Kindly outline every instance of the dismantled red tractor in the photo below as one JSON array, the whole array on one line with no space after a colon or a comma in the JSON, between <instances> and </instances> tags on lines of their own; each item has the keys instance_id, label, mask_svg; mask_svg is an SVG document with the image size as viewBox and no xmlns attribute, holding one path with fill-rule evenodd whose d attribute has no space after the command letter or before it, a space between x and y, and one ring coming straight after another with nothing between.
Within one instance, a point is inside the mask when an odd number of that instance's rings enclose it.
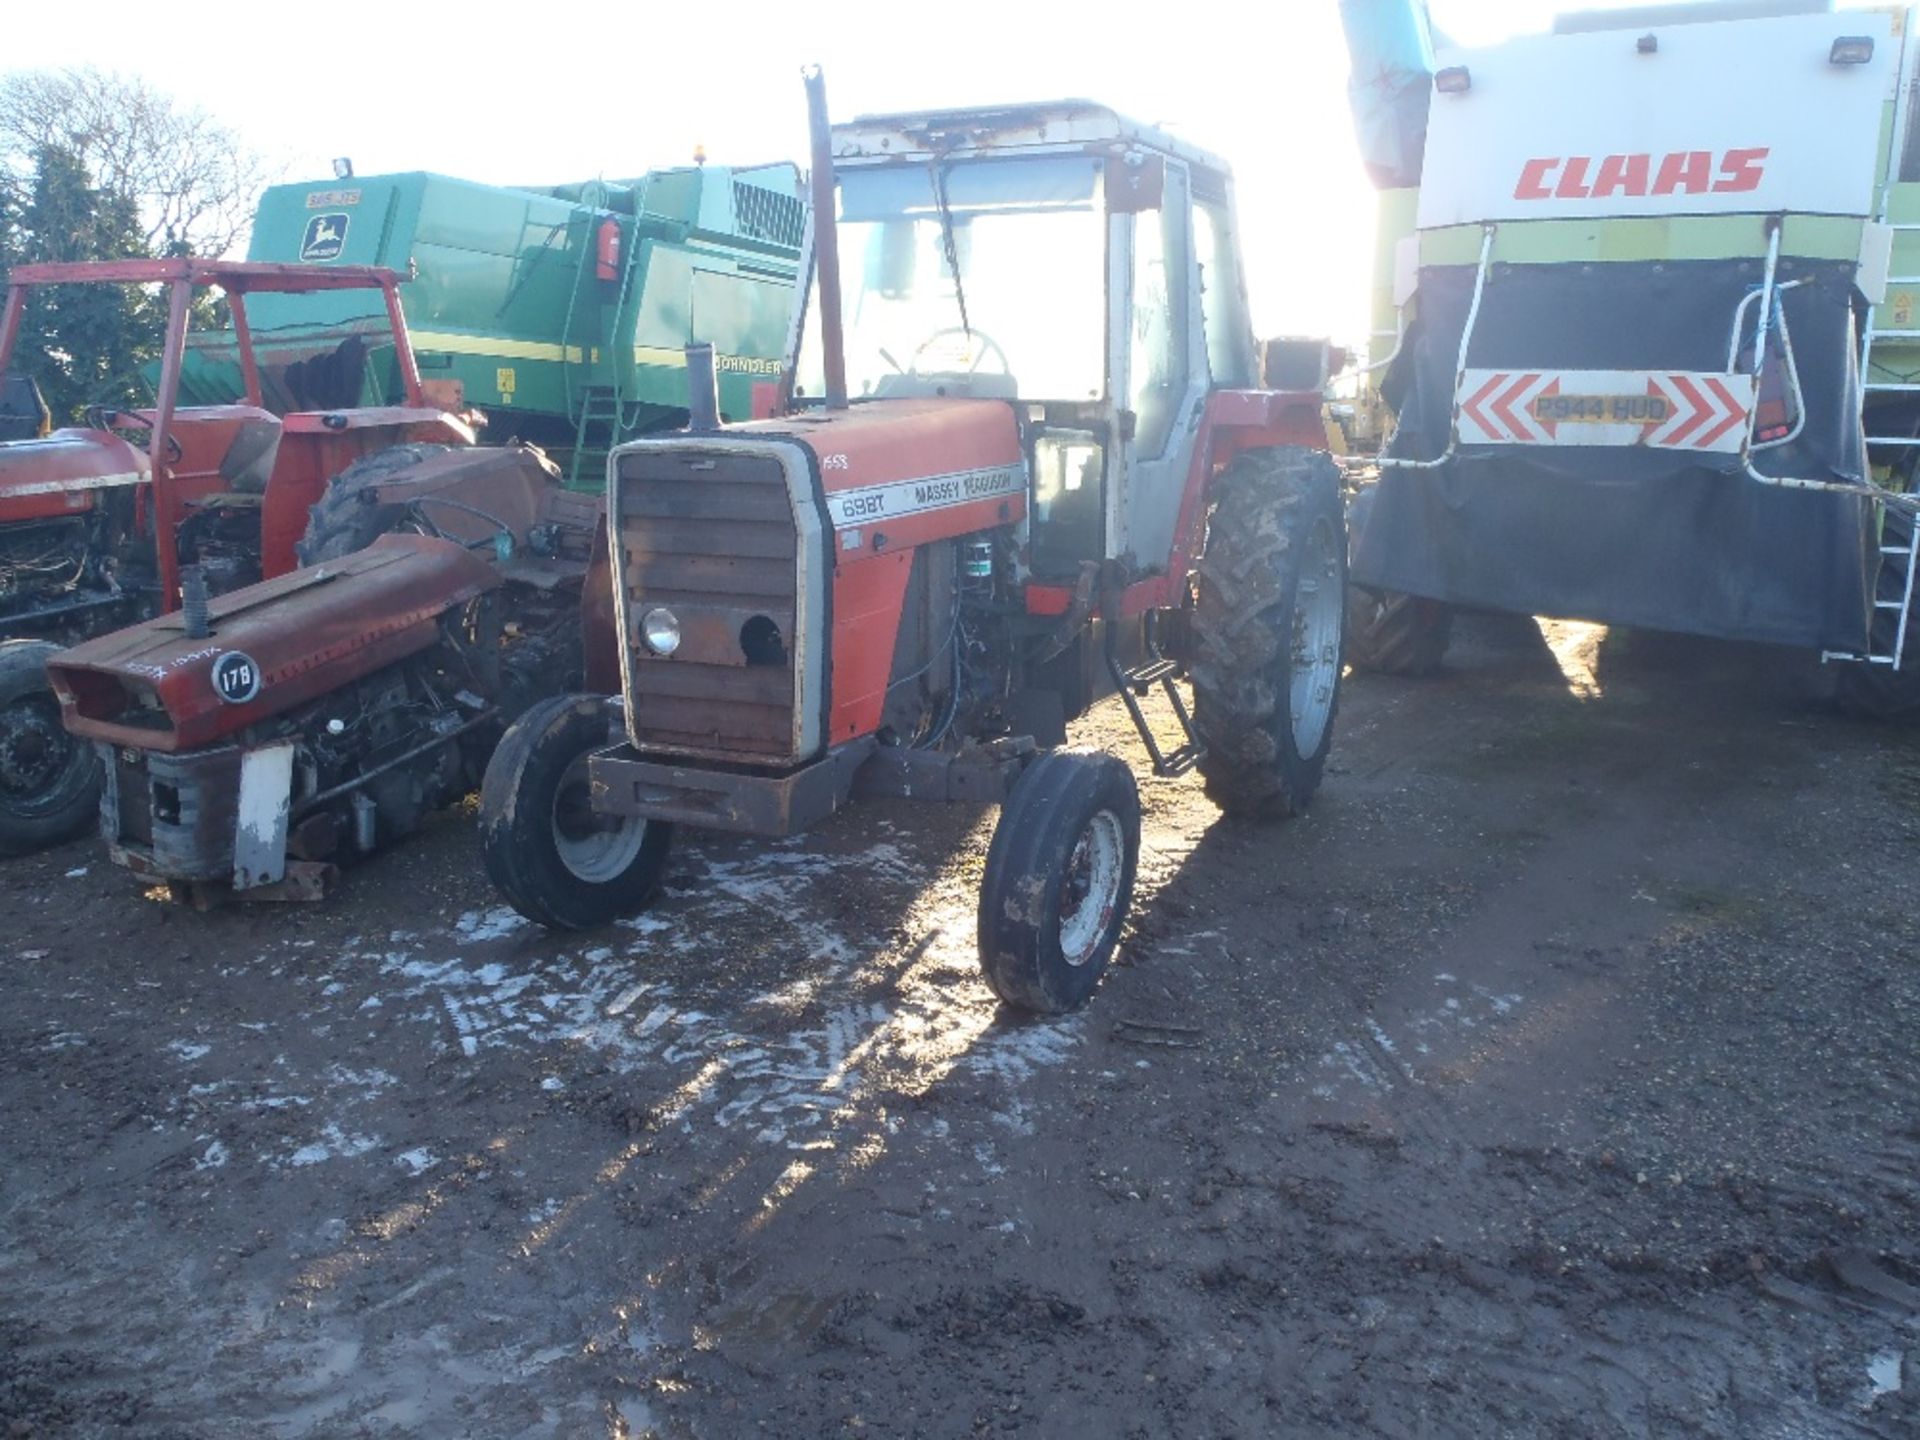
<instances>
[{"instance_id":1,"label":"dismantled red tractor","mask_svg":"<svg viewBox=\"0 0 1920 1440\"><path fill-rule=\"evenodd\" d=\"M65 732L45 670L59 647L180 606L183 570L214 594L293 570L311 510L334 478L367 455L410 442L466 447L476 438L468 421L428 402L407 338L394 271L366 268L174 259L15 266L0 320L0 377L7 376L30 291L64 284L165 286L168 321L154 407L90 414L89 425L14 438L0 444L0 854L19 853L81 833L96 817L103 772L92 747ZM382 289L406 399L404 405L277 417L266 410L245 306L248 293ZM204 286L222 289L231 307L245 392L241 404L178 407L181 366L193 293ZM30 388L17 376L9 380L7 410L16 415L39 408L22 397Z\"/></svg>"},{"instance_id":2,"label":"dismantled red tractor","mask_svg":"<svg viewBox=\"0 0 1920 1440\"><path fill-rule=\"evenodd\" d=\"M212 600L192 592L183 612L149 620L59 654L47 666L73 735L95 743L107 763L100 825L116 863L205 900L237 891L255 898L316 898L339 861L363 855L415 829L430 811L472 791L505 723L540 698L607 677L582 673L582 597L606 609L606 583L582 589L601 530L601 500L564 490L556 467L530 446L454 449L410 444L378 453L335 477L299 548L307 566Z\"/></svg>"},{"instance_id":3,"label":"dismantled red tractor","mask_svg":"<svg viewBox=\"0 0 1920 1440\"><path fill-rule=\"evenodd\" d=\"M1130 905L1141 821L1133 772L1114 755L1062 749L1066 724L1111 683L1126 701L1159 775L1195 768L1226 811L1291 815L1315 793L1331 741L1340 680L1346 544L1335 468L1324 447L1319 393L1264 389L1247 309L1228 167L1187 143L1086 102L864 118L828 131L818 72L808 82L814 125L814 228L806 306L769 419L722 428L697 364L691 432L622 445L609 462L610 603L617 628L619 688L535 704L504 736L481 792L488 873L519 911L548 926L586 927L645 905L658 888L674 824L771 836L791 834L865 793L1004 803L987 859L978 919L981 962L992 989L1011 1005L1051 1013L1085 1001L1114 950ZM1141 709L1160 686L1186 741L1163 751ZM1174 682L1191 677L1192 714Z\"/></svg>"}]
</instances>

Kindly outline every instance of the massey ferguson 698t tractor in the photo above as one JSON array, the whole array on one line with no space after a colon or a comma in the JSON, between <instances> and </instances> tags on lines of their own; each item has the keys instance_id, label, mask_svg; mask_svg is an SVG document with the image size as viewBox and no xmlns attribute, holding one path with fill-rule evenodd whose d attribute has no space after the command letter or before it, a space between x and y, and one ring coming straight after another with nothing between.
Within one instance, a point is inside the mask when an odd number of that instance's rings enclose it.
<instances>
[{"instance_id":1,"label":"massey ferguson 698t tractor","mask_svg":"<svg viewBox=\"0 0 1920 1440\"><path fill-rule=\"evenodd\" d=\"M781 837L823 819L858 793L1002 802L978 905L981 962L993 991L1013 1006L1053 1013L1089 997L1118 939L1131 899L1141 816L1132 771L1113 755L1061 749L1066 725L1110 681L1128 703L1158 774L1197 768L1224 810L1285 816L1305 806L1319 782L1331 739L1341 668L1345 540L1335 468L1324 447L1319 395L1261 388L1227 166L1186 143L1084 101L866 118L829 130L818 72L811 77L814 206L806 291L785 373L756 423L718 427L708 386L691 431L623 444L609 460L608 533L620 693L561 696L534 706L506 733L481 790L488 873L516 909L548 927L587 927L646 905L660 882L673 825ZM1186 740L1163 751L1138 702L1163 685ZM1191 676L1191 714L1173 683Z\"/></svg>"},{"instance_id":2,"label":"massey ferguson 698t tractor","mask_svg":"<svg viewBox=\"0 0 1920 1440\"><path fill-rule=\"evenodd\" d=\"M184 568L214 593L292 570L311 509L334 477L371 451L412 443L466 446L476 438L467 421L428 401L409 344L396 290L403 277L387 269L171 259L14 266L0 327L0 377L7 377L31 293L44 287L84 284L164 286L168 321L155 405L138 411L89 413L88 425L0 440L0 855L19 853L78 834L96 818L102 771L91 747L66 734L44 669L58 647L179 606ZM277 417L262 406L262 379L248 322L247 298L355 290L381 291L402 382L401 404ZM179 405L190 301L202 286L224 290L233 316L242 403ZM22 376L11 376L9 394L32 391Z\"/></svg>"}]
</instances>

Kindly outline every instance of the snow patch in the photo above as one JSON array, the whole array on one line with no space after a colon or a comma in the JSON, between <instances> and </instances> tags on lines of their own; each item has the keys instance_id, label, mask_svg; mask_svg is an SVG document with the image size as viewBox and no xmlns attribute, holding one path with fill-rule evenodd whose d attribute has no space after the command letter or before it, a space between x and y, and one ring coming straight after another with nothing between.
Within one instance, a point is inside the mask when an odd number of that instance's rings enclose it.
<instances>
[{"instance_id":1,"label":"snow patch","mask_svg":"<svg viewBox=\"0 0 1920 1440\"><path fill-rule=\"evenodd\" d=\"M329 1122L323 1129L319 1140L301 1147L288 1156L286 1163L294 1167L303 1168L335 1158L351 1158L365 1153L377 1147L380 1142L374 1137L345 1133L338 1124Z\"/></svg>"},{"instance_id":2,"label":"snow patch","mask_svg":"<svg viewBox=\"0 0 1920 1440\"><path fill-rule=\"evenodd\" d=\"M1874 1398L1899 1392L1903 1387L1903 1356L1898 1350L1887 1350L1872 1356L1867 1366L1869 1380Z\"/></svg>"},{"instance_id":3,"label":"snow patch","mask_svg":"<svg viewBox=\"0 0 1920 1440\"><path fill-rule=\"evenodd\" d=\"M509 906L497 906L484 911L473 911L463 914L455 923L455 931L463 942L482 942L502 938L525 927L528 922Z\"/></svg>"}]
</instances>

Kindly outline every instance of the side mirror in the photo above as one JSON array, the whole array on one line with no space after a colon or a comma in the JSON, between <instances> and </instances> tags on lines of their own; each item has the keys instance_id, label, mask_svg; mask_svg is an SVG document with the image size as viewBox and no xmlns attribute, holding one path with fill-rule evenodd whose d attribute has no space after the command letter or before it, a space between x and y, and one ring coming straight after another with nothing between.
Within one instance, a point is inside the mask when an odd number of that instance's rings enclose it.
<instances>
[{"instance_id":1,"label":"side mirror","mask_svg":"<svg viewBox=\"0 0 1920 1440\"><path fill-rule=\"evenodd\" d=\"M1280 337L1264 341L1261 346L1261 386L1265 390L1320 393L1347 361L1347 352L1318 337Z\"/></svg>"},{"instance_id":2,"label":"side mirror","mask_svg":"<svg viewBox=\"0 0 1920 1440\"><path fill-rule=\"evenodd\" d=\"M1165 184L1166 166L1164 156L1131 149L1125 154L1111 157L1106 161L1105 188L1109 210L1113 213L1139 213L1157 210L1162 206Z\"/></svg>"}]
</instances>

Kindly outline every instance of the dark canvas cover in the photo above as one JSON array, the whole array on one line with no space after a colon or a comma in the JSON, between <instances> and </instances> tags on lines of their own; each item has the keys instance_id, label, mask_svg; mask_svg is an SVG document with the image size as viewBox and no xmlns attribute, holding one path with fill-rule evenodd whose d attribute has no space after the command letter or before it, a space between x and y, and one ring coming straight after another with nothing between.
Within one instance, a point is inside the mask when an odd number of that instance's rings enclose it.
<instances>
[{"instance_id":1,"label":"dark canvas cover","mask_svg":"<svg viewBox=\"0 0 1920 1440\"><path fill-rule=\"evenodd\" d=\"M1859 649L1866 639L1874 570L1873 505L1857 496L1766 487L1742 473L1740 458L1630 446L1464 445L1438 470L1382 469L1379 490L1354 548L1353 575L1358 582L1476 607L1818 648ZM1724 371L1738 304L1762 284L1762 262L1757 260L1493 265L1484 288L1466 363L1477 368ZM1856 303L1851 264L1780 260L1778 281L1800 281L1780 294L1801 384L1806 424L1792 443L1754 453L1763 474L1860 481L1867 471L1859 431ZM1415 320L1382 388L1400 418L1389 456L1436 458L1447 450L1461 335L1469 313L1476 268L1423 268ZM1747 311L1750 343L1757 302Z\"/></svg>"}]
</instances>

